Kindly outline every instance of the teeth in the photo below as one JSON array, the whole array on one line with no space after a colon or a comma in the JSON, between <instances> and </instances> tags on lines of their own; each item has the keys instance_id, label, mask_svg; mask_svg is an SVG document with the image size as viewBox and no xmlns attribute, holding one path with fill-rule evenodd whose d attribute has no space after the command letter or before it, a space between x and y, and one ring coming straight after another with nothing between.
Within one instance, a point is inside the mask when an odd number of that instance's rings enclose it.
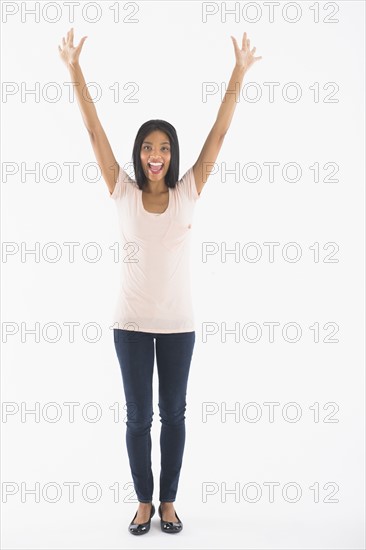
<instances>
[{"instance_id":1,"label":"teeth","mask_svg":"<svg viewBox=\"0 0 366 550\"><path fill-rule=\"evenodd\" d=\"M152 163L148 163L149 165L156 166L163 166L163 163L154 163L150 162Z\"/></svg>"}]
</instances>

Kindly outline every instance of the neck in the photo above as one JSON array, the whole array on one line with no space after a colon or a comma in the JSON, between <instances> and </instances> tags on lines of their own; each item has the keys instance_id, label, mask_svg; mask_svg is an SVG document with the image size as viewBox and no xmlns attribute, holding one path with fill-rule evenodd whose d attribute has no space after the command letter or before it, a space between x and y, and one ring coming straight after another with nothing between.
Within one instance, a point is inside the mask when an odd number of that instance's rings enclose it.
<instances>
[{"instance_id":1,"label":"neck","mask_svg":"<svg viewBox=\"0 0 366 550\"><path fill-rule=\"evenodd\" d=\"M165 183L165 178L161 178L163 179L156 181L152 181L148 179L143 189L144 192L147 192L153 194L159 194L168 191L168 187Z\"/></svg>"}]
</instances>

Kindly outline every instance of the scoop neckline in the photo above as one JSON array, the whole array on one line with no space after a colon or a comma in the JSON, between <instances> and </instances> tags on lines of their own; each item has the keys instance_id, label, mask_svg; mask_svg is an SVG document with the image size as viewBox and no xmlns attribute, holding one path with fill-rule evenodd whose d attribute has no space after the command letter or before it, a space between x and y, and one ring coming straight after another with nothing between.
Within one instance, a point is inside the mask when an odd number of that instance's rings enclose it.
<instances>
[{"instance_id":1,"label":"scoop neckline","mask_svg":"<svg viewBox=\"0 0 366 550\"><path fill-rule=\"evenodd\" d=\"M142 195L143 191L141 189L140 192L140 204L143 212L150 215L157 216L161 216L165 214L166 214L170 207L171 201L171 191L170 193L171 188L169 186L168 189L168 199L169 199L167 207L164 211L160 213L156 212L150 212L146 210L143 204Z\"/></svg>"}]
</instances>

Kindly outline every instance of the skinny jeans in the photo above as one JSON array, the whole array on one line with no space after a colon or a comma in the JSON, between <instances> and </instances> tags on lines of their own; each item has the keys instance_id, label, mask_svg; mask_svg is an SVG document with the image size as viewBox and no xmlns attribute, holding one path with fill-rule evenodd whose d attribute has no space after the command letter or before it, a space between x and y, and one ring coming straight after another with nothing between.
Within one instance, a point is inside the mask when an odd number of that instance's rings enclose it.
<instances>
[{"instance_id":1,"label":"skinny jeans","mask_svg":"<svg viewBox=\"0 0 366 550\"><path fill-rule=\"evenodd\" d=\"M126 432L126 444L134 487L139 502L152 503L154 484L151 460L151 429L153 417L153 393L152 389L155 351L159 383L158 404L161 424L160 437L160 449L161 461L159 502L174 502L176 498L185 444L185 419L187 386L191 360L195 343L195 331L176 333L153 333L120 329L113 329L115 347L121 371L127 411Z\"/></svg>"}]
</instances>

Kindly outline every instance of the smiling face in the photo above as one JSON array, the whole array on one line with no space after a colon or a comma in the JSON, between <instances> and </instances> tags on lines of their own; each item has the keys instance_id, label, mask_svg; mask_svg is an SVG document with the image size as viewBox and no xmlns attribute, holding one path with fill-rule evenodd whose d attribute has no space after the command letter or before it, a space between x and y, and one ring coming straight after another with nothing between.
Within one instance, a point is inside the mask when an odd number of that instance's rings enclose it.
<instances>
[{"instance_id":1,"label":"smiling face","mask_svg":"<svg viewBox=\"0 0 366 550\"><path fill-rule=\"evenodd\" d=\"M146 136L141 146L140 156L143 169L148 180L155 182L164 179L169 167L171 156L171 150L169 136L160 130L155 130Z\"/></svg>"}]
</instances>

